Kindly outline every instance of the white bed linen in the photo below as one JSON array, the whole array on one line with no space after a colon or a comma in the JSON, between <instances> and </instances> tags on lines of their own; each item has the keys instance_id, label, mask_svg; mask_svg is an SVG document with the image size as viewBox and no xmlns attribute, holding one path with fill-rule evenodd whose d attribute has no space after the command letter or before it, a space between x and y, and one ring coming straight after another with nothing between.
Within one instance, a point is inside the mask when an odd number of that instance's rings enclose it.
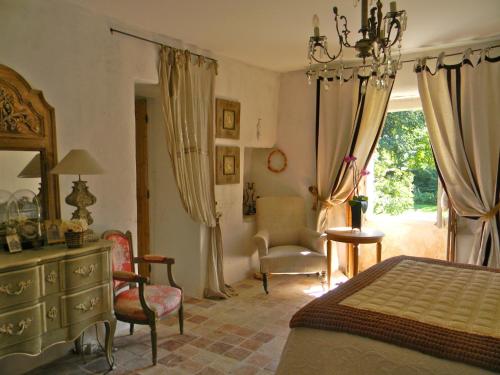
<instances>
[{"instance_id":1,"label":"white bed linen","mask_svg":"<svg viewBox=\"0 0 500 375\"><path fill-rule=\"evenodd\" d=\"M337 374L354 375L399 374L403 375L422 374L448 374L459 375L494 374L489 371L462 363L438 358L405 348L355 335L339 332L305 328L295 328L291 331L283 351L276 375L332 375Z\"/></svg>"}]
</instances>

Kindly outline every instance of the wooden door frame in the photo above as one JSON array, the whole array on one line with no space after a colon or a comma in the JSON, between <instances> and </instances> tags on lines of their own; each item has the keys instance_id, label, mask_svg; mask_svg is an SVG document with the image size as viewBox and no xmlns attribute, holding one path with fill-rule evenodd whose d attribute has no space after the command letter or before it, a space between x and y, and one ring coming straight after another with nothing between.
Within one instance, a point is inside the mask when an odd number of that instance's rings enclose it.
<instances>
[{"instance_id":1,"label":"wooden door frame","mask_svg":"<svg viewBox=\"0 0 500 375\"><path fill-rule=\"evenodd\" d=\"M148 165L149 161L148 154L148 127L147 98L135 98L135 118L136 152L136 187L137 209L137 246L138 256L143 256L150 253L150 231L149 208L149 174ZM150 265L143 263L139 265L139 273L143 276L150 277Z\"/></svg>"}]
</instances>

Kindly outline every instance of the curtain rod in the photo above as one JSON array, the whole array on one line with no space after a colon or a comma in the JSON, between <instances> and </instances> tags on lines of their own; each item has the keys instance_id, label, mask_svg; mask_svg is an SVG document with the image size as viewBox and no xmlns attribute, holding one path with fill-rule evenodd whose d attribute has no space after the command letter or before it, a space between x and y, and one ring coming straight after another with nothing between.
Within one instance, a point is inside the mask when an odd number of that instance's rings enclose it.
<instances>
[{"instance_id":1,"label":"curtain rod","mask_svg":"<svg viewBox=\"0 0 500 375\"><path fill-rule=\"evenodd\" d=\"M169 47L170 48L174 48L174 47L149 39L146 38L138 35L133 34L123 31L112 28L110 28L110 30L111 34L116 33L118 33L126 36L144 41L161 46ZM190 51L191 54L196 56L205 58L209 60L211 60L217 63L217 60L201 54L194 53Z\"/></svg>"},{"instance_id":2,"label":"curtain rod","mask_svg":"<svg viewBox=\"0 0 500 375\"><path fill-rule=\"evenodd\" d=\"M473 52L472 53L484 50L485 49L492 49L500 47L500 44L493 46L470 50ZM354 65L356 66L344 67L344 70L352 69L357 68L362 68L369 67L372 65ZM455 53L446 54L442 57L448 57L462 55L465 53L463 52L459 52ZM405 63L416 62L417 60L423 58L423 57L406 60L401 61L401 63ZM440 58L439 57L439 56L424 56L427 60L436 59ZM336 70L336 68L328 68L327 71L331 71ZM321 64L316 64L319 65Z\"/></svg>"}]
</instances>

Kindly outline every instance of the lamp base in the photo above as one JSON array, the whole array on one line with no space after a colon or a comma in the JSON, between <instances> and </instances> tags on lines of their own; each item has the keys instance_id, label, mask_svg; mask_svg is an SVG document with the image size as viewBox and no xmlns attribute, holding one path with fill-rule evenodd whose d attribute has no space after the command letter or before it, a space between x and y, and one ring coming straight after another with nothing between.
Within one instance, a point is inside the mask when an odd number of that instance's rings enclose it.
<instances>
[{"instance_id":1,"label":"lamp base","mask_svg":"<svg viewBox=\"0 0 500 375\"><path fill-rule=\"evenodd\" d=\"M78 208L72 213L72 219L84 219L89 225L93 223L93 219L90 212L85 208L92 205L97 201L96 197L89 192L87 186L86 181L79 180L77 181L73 181L73 189L71 193L67 196L65 200L67 204Z\"/></svg>"}]
</instances>

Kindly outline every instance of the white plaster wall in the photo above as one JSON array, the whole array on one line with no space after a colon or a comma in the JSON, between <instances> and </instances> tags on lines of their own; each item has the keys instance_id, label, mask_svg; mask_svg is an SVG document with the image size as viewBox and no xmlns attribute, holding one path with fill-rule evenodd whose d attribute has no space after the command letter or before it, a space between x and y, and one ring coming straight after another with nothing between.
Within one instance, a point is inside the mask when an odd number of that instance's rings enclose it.
<instances>
[{"instance_id":1,"label":"white plaster wall","mask_svg":"<svg viewBox=\"0 0 500 375\"><path fill-rule=\"evenodd\" d=\"M225 58L219 58L219 73L217 77L215 91L216 97L238 101L241 103L240 140L216 139L216 145L235 145L240 147L240 180L239 184L216 185L215 191L218 211L222 211L221 226L224 250L224 269L226 282L233 283L251 274L256 262L255 250L251 238L255 232L255 226L253 221L244 220L242 211L243 193L243 171L251 167L245 162L245 147L271 147L276 141L276 132L278 121L278 102L280 86L280 74L254 67ZM260 118L261 136L257 140L257 124Z\"/></svg>"}]
</instances>

